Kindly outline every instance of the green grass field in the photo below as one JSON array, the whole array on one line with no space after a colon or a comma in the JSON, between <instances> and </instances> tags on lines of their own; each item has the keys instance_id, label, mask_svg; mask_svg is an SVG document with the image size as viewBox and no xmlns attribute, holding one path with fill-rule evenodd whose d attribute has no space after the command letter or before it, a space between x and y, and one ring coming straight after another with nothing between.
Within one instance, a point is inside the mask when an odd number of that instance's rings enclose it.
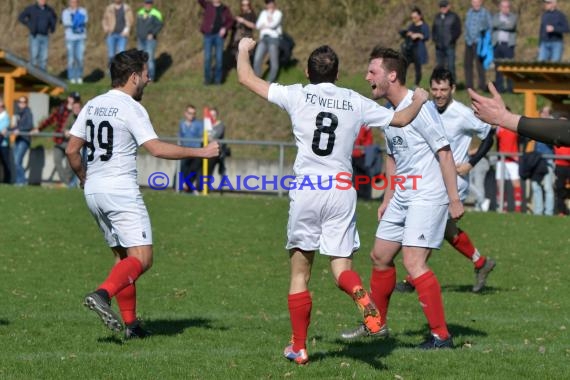
<instances>
[{"instance_id":1,"label":"green grass field","mask_svg":"<svg viewBox=\"0 0 570 380\"><path fill-rule=\"evenodd\" d=\"M284 247L288 200L274 197L219 195L196 197L146 191L145 198L153 222L155 266L137 282L139 315L156 335L147 340L126 342L106 329L96 316L82 306L83 296L103 281L113 259L86 207L81 191L38 188L17 188L2 186L0 190L1 229L0 262L0 379L274 379L281 378L304 379L561 379L569 377L570 341L567 336L570 323L567 271L570 249L569 220L564 218L468 213L460 225L471 234L481 252L492 256L498 263L483 294L471 294L473 275L471 264L447 245L433 256L431 262L443 288L446 316L458 349L423 353L414 348L428 330L415 294L393 294L390 315L391 338L384 340L361 340L349 344L338 340L339 332L358 323L359 315L350 298L335 288L325 257L317 257L310 286L313 293L312 323L309 330L310 365L299 368L281 357L290 333L287 308L288 260ZM363 203L358 205L362 248L354 263L368 284L370 269L368 255L376 226L376 203ZM404 277L400 265L398 278Z\"/></svg>"}]
</instances>

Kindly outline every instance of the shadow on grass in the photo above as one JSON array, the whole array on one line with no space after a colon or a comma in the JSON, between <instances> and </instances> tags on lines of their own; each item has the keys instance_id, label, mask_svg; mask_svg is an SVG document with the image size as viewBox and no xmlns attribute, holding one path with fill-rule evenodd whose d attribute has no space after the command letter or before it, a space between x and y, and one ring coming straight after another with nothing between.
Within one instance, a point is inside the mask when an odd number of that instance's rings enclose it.
<instances>
[{"instance_id":1,"label":"shadow on grass","mask_svg":"<svg viewBox=\"0 0 570 380\"><path fill-rule=\"evenodd\" d=\"M472 342L474 337L484 337L488 336L487 332L482 330L471 327L452 323L448 323L448 329L453 338L455 348L460 348L466 344ZM408 330L400 334L409 336L424 335L427 339L427 335L429 332L429 325L425 324L422 329L414 330ZM415 345L397 345L400 347L415 347ZM418 340L418 344L420 343Z\"/></svg>"},{"instance_id":2,"label":"shadow on grass","mask_svg":"<svg viewBox=\"0 0 570 380\"><path fill-rule=\"evenodd\" d=\"M5 319L0 319L0 326L6 326L10 324L10 321Z\"/></svg>"},{"instance_id":3,"label":"shadow on grass","mask_svg":"<svg viewBox=\"0 0 570 380\"><path fill-rule=\"evenodd\" d=\"M214 329L211 320L202 318L187 318L185 319L178 319L174 320L168 319L148 320L143 322L144 327L153 333L154 336L171 336L181 334L185 329L195 327L207 329Z\"/></svg>"},{"instance_id":4,"label":"shadow on grass","mask_svg":"<svg viewBox=\"0 0 570 380\"><path fill-rule=\"evenodd\" d=\"M477 293L473 293L472 289L473 285L443 285L441 287L442 291L451 292L463 293L484 294L495 294L501 292L510 291L512 289L489 286L485 286L482 290Z\"/></svg>"}]
</instances>

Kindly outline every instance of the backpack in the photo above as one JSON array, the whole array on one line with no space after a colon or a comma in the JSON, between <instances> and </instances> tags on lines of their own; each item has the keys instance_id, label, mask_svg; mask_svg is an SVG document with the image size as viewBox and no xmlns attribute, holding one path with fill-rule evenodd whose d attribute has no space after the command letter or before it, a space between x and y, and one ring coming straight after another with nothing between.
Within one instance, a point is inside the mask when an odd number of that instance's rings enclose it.
<instances>
[{"instance_id":1,"label":"backpack","mask_svg":"<svg viewBox=\"0 0 570 380\"><path fill-rule=\"evenodd\" d=\"M81 34L85 32L86 21L86 17L85 14L79 11L76 11L76 12L72 14L72 32L76 34Z\"/></svg>"}]
</instances>

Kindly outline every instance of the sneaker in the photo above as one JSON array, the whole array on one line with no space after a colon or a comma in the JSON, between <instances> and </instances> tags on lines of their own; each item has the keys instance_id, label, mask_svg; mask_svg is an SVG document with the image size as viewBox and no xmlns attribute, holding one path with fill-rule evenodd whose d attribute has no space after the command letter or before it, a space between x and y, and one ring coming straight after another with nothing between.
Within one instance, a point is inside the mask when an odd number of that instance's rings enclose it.
<instances>
[{"instance_id":1,"label":"sneaker","mask_svg":"<svg viewBox=\"0 0 570 380\"><path fill-rule=\"evenodd\" d=\"M131 324L126 326L125 331L125 339L141 339L146 338L152 335L153 334L149 331L144 329L141 325L141 324L140 320L136 320L135 322Z\"/></svg>"},{"instance_id":2,"label":"sneaker","mask_svg":"<svg viewBox=\"0 0 570 380\"><path fill-rule=\"evenodd\" d=\"M398 292L406 293L410 293L415 291L415 287L409 282L405 280L401 281L402 282L397 283L394 290Z\"/></svg>"},{"instance_id":3,"label":"sneaker","mask_svg":"<svg viewBox=\"0 0 570 380\"><path fill-rule=\"evenodd\" d=\"M363 319L365 327L373 334L379 332L381 328L380 314L372 301L369 297L367 292L363 288L359 287L353 293L353 298L363 314Z\"/></svg>"},{"instance_id":4,"label":"sneaker","mask_svg":"<svg viewBox=\"0 0 570 380\"><path fill-rule=\"evenodd\" d=\"M431 333L430 337L419 345L418 348L426 350L432 349L436 349L453 348L454 346L451 336L444 340L440 339L437 335Z\"/></svg>"},{"instance_id":5,"label":"sneaker","mask_svg":"<svg viewBox=\"0 0 570 380\"><path fill-rule=\"evenodd\" d=\"M76 84L83 84L83 79L81 78L79 78L76 80Z\"/></svg>"},{"instance_id":6,"label":"sneaker","mask_svg":"<svg viewBox=\"0 0 570 380\"><path fill-rule=\"evenodd\" d=\"M489 198L485 198L483 202L482 202L480 207L482 212L488 212L490 207L490 200Z\"/></svg>"},{"instance_id":7,"label":"sneaker","mask_svg":"<svg viewBox=\"0 0 570 380\"><path fill-rule=\"evenodd\" d=\"M284 350L284 357L300 365L303 365L307 363L309 359L308 356L306 349L302 349L297 352L293 351L293 343L290 343Z\"/></svg>"},{"instance_id":8,"label":"sneaker","mask_svg":"<svg viewBox=\"0 0 570 380\"><path fill-rule=\"evenodd\" d=\"M123 327L118 316L116 314L110 307L110 301L105 301L100 295L95 292L93 292L84 297L84 306L97 313L105 325L111 330L116 332L120 332Z\"/></svg>"},{"instance_id":9,"label":"sneaker","mask_svg":"<svg viewBox=\"0 0 570 380\"><path fill-rule=\"evenodd\" d=\"M389 336L389 330L387 325L382 326L379 331L375 333L371 333L362 322L357 328L343 332L341 334L341 338L346 340L350 340L359 338L363 337L386 338Z\"/></svg>"},{"instance_id":10,"label":"sneaker","mask_svg":"<svg viewBox=\"0 0 570 380\"><path fill-rule=\"evenodd\" d=\"M493 269L496 265L495 261L488 257L487 258L485 264L480 268L475 270L475 284L471 290L476 293L481 291L484 287L488 276Z\"/></svg>"}]
</instances>

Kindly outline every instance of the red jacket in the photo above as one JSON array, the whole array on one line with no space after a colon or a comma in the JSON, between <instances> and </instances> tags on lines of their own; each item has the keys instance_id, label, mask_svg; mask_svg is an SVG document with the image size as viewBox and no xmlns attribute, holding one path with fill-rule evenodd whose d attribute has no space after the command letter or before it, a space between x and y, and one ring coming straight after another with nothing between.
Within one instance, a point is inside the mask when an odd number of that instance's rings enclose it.
<instances>
[{"instance_id":1,"label":"red jacket","mask_svg":"<svg viewBox=\"0 0 570 380\"><path fill-rule=\"evenodd\" d=\"M366 125L362 125L360 129L354 145L357 146L367 146L373 144L373 134L371 128ZM361 148L355 148L352 153L352 157L357 158L364 156L364 150Z\"/></svg>"},{"instance_id":2,"label":"red jacket","mask_svg":"<svg viewBox=\"0 0 570 380\"><path fill-rule=\"evenodd\" d=\"M65 128L65 126L67 119L72 112L67 107L67 103L65 102L52 111L48 118L43 121L38 127L40 131L54 124L56 127L54 132L58 133L62 133ZM64 140L64 138L59 136L54 136L54 142L57 144L61 144Z\"/></svg>"},{"instance_id":3,"label":"red jacket","mask_svg":"<svg viewBox=\"0 0 570 380\"><path fill-rule=\"evenodd\" d=\"M202 22L200 29L201 33L206 34L211 34L214 25L216 14L216 7L210 2L206 0L198 0L199 4L205 10ZM233 17L229 8L223 4L219 6L222 7L222 25L226 30L226 36L228 31L229 32L233 25L234 21Z\"/></svg>"},{"instance_id":4,"label":"red jacket","mask_svg":"<svg viewBox=\"0 0 570 380\"><path fill-rule=\"evenodd\" d=\"M566 156L570 156L570 147L561 147L555 146L554 149L554 153L555 155ZM570 167L570 159L556 159L555 161L555 165L557 166L561 166Z\"/></svg>"}]
</instances>

